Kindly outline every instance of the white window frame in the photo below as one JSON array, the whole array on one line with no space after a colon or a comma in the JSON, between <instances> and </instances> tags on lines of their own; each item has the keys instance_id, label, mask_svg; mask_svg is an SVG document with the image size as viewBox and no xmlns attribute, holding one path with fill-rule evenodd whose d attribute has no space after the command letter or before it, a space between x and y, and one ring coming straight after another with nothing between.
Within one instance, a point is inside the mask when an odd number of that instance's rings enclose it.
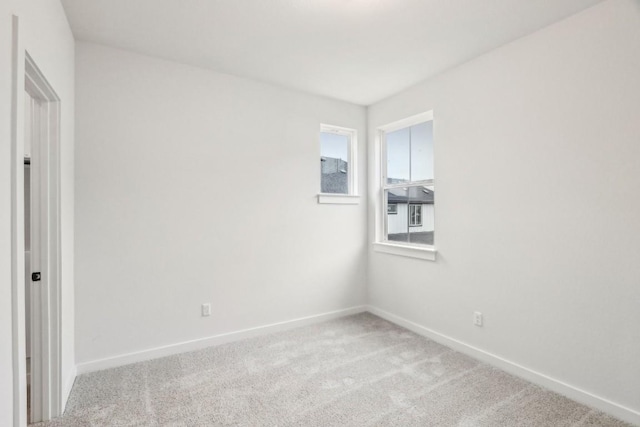
<instances>
[{"instance_id":1,"label":"white window frame","mask_svg":"<svg viewBox=\"0 0 640 427\"><path fill-rule=\"evenodd\" d=\"M376 230L374 244L374 251L434 261L436 260L436 249L434 245L426 245L393 241L389 241L387 237L387 201L385 195L387 189L423 186L435 191L435 183L433 179L392 184L387 184L386 134L418 124L434 120L433 111L427 111L377 128L376 142L377 154L379 158L379 184L378 201L376 205ZM410 208L408 207L408 213L410 216Z\"/></svg>"},{"instance_id":2,"label":"white window frame","mask_svg":"<svg viewBox=\"0 0 640 427\"><path fill-rule=\"evenodd\" d=\"M321 150L321 140L320 138L322 133L328 133L340 135L348 137L348 169L347 173L348 187L348 193L344 194L334 193L318 193L318 203L323 204L359 204L357 172L357 130L339 126L325 124L321 124L318 136L318 149ZM317 176L321 178L321 169Z\"/></svg>"},{"instance_id":3,"label":"white window frame","mask_svg":"<svg viewBox=\"0 0 640 427\"><path fill-rule=\"evenodd\" d=\"M408 227L422 227L422 204L409 203L409 207L408 216L409 214L408 223ZM413 214L412 209L416 211L415 215Z\"/></svg>"}]
</instances>

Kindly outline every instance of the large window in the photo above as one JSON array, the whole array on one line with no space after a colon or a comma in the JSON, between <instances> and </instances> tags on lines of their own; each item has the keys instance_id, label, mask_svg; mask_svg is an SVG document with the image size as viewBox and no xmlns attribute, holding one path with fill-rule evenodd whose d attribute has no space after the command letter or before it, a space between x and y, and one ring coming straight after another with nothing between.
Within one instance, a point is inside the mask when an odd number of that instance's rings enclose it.
<instances>
[{"instance_id":1,"label":"large window","mask_svg":"<svg viewBox=\"0 0 640 427\"><path fill-rule=\"evenodd\" d=\"M434 160L433 117L431 113L426 113L383 127L380 131L382 166L381 189L383 202L380 210L383 220L380 241L416 247L432 247L434 243L434 201L435 197L434 178Z\"/></svg>"},{"instance_id":2,"label":"large window","mask_svg":"<svg viewBox=\"0 0 640 427\"><path fill-rule=\"evenodd\" d=\"M355 156L356 130L334 126L322 125L320 135L320 194L327 194L352 195L356 194L356 181L355 177L356 171Z\"/></svg>"}]
</instances>

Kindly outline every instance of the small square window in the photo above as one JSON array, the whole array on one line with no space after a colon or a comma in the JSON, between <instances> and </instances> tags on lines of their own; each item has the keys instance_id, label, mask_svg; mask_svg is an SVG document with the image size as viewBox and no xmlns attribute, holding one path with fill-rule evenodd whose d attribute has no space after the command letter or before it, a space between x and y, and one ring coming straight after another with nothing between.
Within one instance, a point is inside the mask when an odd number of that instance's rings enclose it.
<instances>
[{"instance_id":1,"label":"small square window","mask_svg":"<svg viewBox=\"0 0 640 427\"><path fill-rule=\"evenodd\" d=\"M398 205L396 204L388 204L387 207L387 214L392 215L396 215L398 212Z\"/></svg>"},{"instance_id":2,"label":"small square window","mask_svg":"<svg viewBox=\"0 0 640 427\"><path fill-rule=\"evenodd\" d=\"M352 129L348 129L334 126L322 125L320 135L320 190L321 194L333 194L354 195L356 192L355 163L356 157L355 143L356 145L356 131Z\"/></svg>"}]
</instances>

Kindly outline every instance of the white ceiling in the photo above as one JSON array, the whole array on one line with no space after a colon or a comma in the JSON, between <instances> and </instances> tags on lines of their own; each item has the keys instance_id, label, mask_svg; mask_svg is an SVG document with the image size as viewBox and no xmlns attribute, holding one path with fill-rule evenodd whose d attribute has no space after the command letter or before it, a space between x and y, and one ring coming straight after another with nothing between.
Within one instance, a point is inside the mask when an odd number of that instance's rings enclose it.
<instances>
[{"instance_id":1,"label":"white ceiling","mask_svg":"<svg viewBox=\"0 0 640 427\"><path fill-rule=\"evenodd\" d=\"M601 0L62 0L76 38L142 53L365 105L382 99L453 66L575 13L597 3Z\"/></svg>"}]
</instances>

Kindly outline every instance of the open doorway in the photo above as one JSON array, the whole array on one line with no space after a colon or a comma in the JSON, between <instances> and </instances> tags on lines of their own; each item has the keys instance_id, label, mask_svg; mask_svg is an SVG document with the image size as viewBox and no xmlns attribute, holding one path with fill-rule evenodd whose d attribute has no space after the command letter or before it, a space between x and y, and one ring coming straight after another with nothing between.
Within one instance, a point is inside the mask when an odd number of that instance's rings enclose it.
<instances>
[{"instance_id":1,"label":"open doorway","mask_svg":"<svg viewBox=\"0 0 640 427\"><path fill-rule=\"evenodd\" d=\"M31 327L31 274L32 270L31 257L31 156L32 135L34 100L25 90L24 129L24 238L24 248L25 270L24 278L25 282L25 342L27 398L27 419L30 424L31 421L31 341L32 336Z\"/></svg>"},{"instance_id":2,"label":"open doorway","mask_svg":"<svg viewBox=\"0 0 640 427\"><path fill-rule=\"evenodd\" d=\"M13 262L13 277L14 391L14 425L44 421L60 415L62 408L61 353L61 309L60 174L60 99L32 58L19 44L17 20L14 16L14 48L12 168L13 194L12 198Z\"/></svg>"},{"instance_id":3,"label":"open doorway","mask_svg":"<svg viewBox=\"0 0 640 427\"><path fill-rule=\"evenodd\" d=\"M25 217L25 248L28 232L29 244L29 255L25 251L25 282L28 291L25 295L25 327L26 334L25 341L27 376L28 419L31 423L47 420L60 414L61 383L60 378L60 235L59 170L59 98L31 57L25 54L25 118L24 151L28 156L28 177L25 170L25 183L29 182L28 217L29 226ZM25 215L27 206L27 189L25 184ZM26 269L27 259L30 270Z\"/></svg>"}]
</instances>

